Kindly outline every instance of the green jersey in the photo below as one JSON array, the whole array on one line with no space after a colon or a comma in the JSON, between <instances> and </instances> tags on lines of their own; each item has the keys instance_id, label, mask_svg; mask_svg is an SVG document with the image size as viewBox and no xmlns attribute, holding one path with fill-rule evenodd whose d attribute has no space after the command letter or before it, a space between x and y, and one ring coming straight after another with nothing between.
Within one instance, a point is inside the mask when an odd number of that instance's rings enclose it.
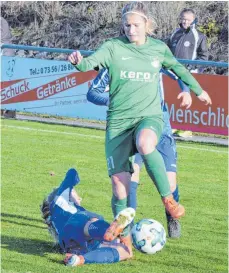
<instances>
[{"instance_id":1,"label":"green jersey","mask_svg":"<svg viewBox=\"0 0 229 273\"><path fill-rule=\"evenodd\" d=\"M161 41L148 37L145 44L138 46L129 42L126 37L121 37L107 40L95 53L88 57L83 59L82 62L75 67L81 71L87 71L99 67L104 67L108 69L110 78L109 102L109 108L107 114L107 120L116 120L145 117L149 116L162 115L160 100L160 95L158 90L159 76L159 72L162 66L172 70L188 85L190 89L194 91L197 95L201 95L202 89L198 83L190 73L175 58L166 44Z\"/></svg>"}]
</instances>

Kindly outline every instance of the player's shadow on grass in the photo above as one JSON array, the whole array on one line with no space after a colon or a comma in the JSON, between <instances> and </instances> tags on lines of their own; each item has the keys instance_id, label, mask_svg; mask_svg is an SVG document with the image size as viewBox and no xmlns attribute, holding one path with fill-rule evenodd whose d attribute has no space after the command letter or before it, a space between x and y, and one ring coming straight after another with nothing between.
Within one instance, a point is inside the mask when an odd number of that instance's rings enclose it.
<instances>
[{"instance_id":1,"label":"player's shadow on grass","mask_svg":"<svg viewBox=\"0 0 229 273\"><path fill-rule=\"evenodd\" d=\"M46 229L46 227L45 226L41 226L35 225L28 223L28 221L34 221L38 223L43 223L42 219L40 219L40 220L24 216L17 215L13 214L2 213L1 216L1 222L11 223L13 224L20 225L28 227L33 227L41 229ZM10 218L12 219L9 219ZM20 221L21 220L23 221Z\"/></svg>"},{"instance_id":2,"label":"player's shadow on grass","mask_svg":"<svg viewBox=\"0 0 229 273\"><path fill-rule=\"evenodd\" d=\"M26 254L34 255L43 256L47 253L55 253L53 252L60 253L55 248L52 242L42 241L44 240L32 239L20 238L2 235L1 240L1 247L11 251L15 251L19 253Z\"/></svg>"},{"instance_id":3,"label":"player's shadow on grass","mask_svg":"<svg viewBox=\"0 0 229 273\"><path fill-rule=\"evenodd\" d=\"M1 217L7 217L21 219L31 221L40 222L38 223L42 222L42 219L37 219L25 216L18 215L14 214L5 213L1 213Z\"/></svg>"},{"instance_id":4,"label":"player's shadow on grass","mask_svg":"<svg viewBox=\"0 0 229 273\"><path fill-rule=\"evenodd\" d=\"M18 222L10 220L1 219L1 222L4 222L13 224L20 225L28 227L28 226L31 227L42 229L48 229L46 227L38 226L37 225L33 225L25 223Z\"/></svg>"}]
</instances>

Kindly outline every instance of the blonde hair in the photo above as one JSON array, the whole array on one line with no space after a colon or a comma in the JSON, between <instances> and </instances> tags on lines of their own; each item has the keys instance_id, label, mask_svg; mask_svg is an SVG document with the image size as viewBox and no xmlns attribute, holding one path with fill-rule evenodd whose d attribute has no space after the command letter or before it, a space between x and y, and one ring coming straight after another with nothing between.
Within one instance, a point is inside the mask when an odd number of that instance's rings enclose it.
<instances>
[{"instance_id":1,"label":"blonde hair","mask_svg":"<svg viewBox=\"0 0 229 273\"><path fill-rule=\"evenodd\" d=\"M147 25L147 29L146 31L147 35L153 35L154 33L154 31L157 25L155 21L151 15L150 14L147 8L143 2L138 2L133 1L133 2L127 4L123 7L122 11L122 15L121 16L123 20L126 14L128 14L132 13L133 14L137 14L143 17L146 21ZM123 27L122 25L120 33L125 35Z\"/></svg>"}]
</instances>

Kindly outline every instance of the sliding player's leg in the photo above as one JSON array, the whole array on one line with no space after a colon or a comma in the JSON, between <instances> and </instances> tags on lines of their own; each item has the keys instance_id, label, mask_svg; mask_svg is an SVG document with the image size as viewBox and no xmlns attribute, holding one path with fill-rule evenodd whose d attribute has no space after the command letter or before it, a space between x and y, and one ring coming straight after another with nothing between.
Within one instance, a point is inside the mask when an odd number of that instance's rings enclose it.
<instances>
[{"instance_id":1,"label":"sliding player's leg","mask_svg":"<svg viewBox=\"0 0 229 273\"><path fill-rule=\"evenodd\" d=\"M128 259L131 257L128 250L126 246L120 243L115 243L111 242L109 243L104 243L99 246L99 248L82 255L67 255L65 259L65 264L68 266L74 267L75 266L79 266L85 264L101 264L114 263Z\"/></svg>"}]
</instances>

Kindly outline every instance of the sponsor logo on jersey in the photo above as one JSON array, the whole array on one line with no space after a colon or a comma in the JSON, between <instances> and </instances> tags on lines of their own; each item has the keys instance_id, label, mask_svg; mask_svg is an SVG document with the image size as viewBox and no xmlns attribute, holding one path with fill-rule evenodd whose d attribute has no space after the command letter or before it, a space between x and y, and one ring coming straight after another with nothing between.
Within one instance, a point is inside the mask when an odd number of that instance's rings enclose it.
<instances>
[{"instance_id":1,"label":"sponsor logo on jersey","mask_svg":"<svg viewBox=\"0 0 229 273\"><path fill-rule=\"evenodd\" d=\"M151 64L154 68L158 68L160 65L160 64L159 60L153 60L151 63Z\"/></svg>"},{"instance_id":2,"label":"sponsor logo on jersey","mask_svg":"<svg viewBox=\"0 0 229 273\"><path fill-rule=\"evenodd\" d=\"M121 70L120 73L120 79L129 79L135 81L154 81L154 80L158 73L142 72L138 71L140 72L132 71L125 71Z\"/></svg>"},{"instance_id":3,"label":"sponsor logo on jersey","mask_svg":"<svg viewBox=\"0 0 229 273\"><path fill-rule=\"evenodd\" d=\"M150 56L151 65L155 68L159 68L161 63L159 58L154 56Z\"/></svg>"}]
</instances>

